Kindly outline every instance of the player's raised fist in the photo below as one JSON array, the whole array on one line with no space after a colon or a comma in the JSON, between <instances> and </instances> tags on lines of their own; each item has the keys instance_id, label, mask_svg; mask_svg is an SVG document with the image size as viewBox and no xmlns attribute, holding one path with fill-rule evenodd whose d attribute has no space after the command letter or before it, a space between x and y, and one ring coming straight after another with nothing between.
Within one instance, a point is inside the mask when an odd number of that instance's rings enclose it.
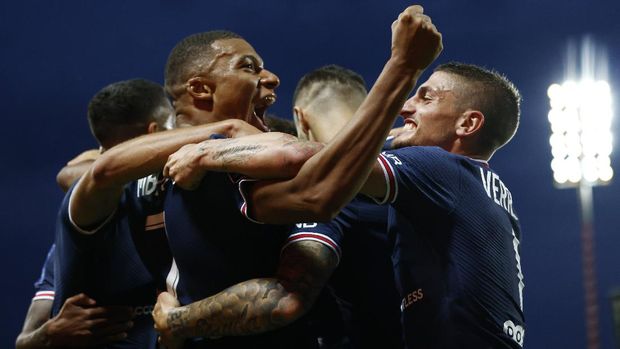
<instances>
[{"instance_id":1,"label":"player's raised fist","mask_svg":"<svg viewBox=\"0 0 620 349\"><path fill-rule=\"evenodd\" d=\"M432 63L443 49L441 33L437 29L429 16L425 15L422 6L417 5L413 5L404 10L392 24L392 58L414 70L422 70Z\"/></svg>"}]
</instances>

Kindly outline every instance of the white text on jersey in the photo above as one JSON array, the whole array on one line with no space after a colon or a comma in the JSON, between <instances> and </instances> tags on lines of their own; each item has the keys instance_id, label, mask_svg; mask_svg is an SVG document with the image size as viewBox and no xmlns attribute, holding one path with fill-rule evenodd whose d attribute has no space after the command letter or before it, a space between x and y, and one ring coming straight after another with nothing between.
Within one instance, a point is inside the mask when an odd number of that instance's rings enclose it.
<instances>
[{"instance_id":1,"label":"white text on jersey","mask_svg":"<svg viewBox=\"0 0 620 349\"><path fill-rule=\"evenodd\" d=\"M513 205L512 196L509 190L499 178L499 176L491 171L486 171L482 168L480 168L480 172L481 176L482 184L489 198L493 199L495 203L503 208L510 213L513 218L518 219L513 210Z\"/></svg>"}]
</instances>

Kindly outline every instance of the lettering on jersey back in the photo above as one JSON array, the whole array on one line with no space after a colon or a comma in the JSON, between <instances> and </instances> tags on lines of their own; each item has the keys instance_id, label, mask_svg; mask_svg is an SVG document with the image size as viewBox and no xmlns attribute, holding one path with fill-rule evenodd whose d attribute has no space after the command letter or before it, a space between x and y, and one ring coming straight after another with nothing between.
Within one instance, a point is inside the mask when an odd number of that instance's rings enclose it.
<instances>
[{"instance_id":1,"label":"lettering on jersey back","mask_svg":"<svg viewBox=\"0 0 620 349\"><path fill-rule=\"evenodd\" d=\"M480 170L482 184L489 198L490 198L498 205L506 210L514 219L518 219L513 209L513 202L511 193L496 173L486 170L481 167Z\"/></svg>"},{"instance_id":2,"label":"lettering on jersey back","mask_svg":"<svg viewBox=\"0 0 620 349\"><path fill-rule=\"evenodd\" d=\"M158 183L158 179L156 175L149 175L149 176L142 178L138 180L137 191L137 197L140 197L147 196L153 193L157 189Z\"/></svg>"}]
</instances>

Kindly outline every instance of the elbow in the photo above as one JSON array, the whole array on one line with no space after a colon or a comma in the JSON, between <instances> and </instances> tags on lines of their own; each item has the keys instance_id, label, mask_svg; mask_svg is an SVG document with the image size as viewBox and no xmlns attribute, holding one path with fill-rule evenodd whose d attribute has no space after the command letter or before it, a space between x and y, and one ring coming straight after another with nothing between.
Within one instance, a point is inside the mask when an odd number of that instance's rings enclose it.
<instances>
[{"instance_id":1,"label":"elbow","mask_svg":"<svg viewBox=\"0 0 620 349\"><path fill-rule=\"evenodd\" d=\"M287 297L286 301L282 302L274 311L272 315L274 322L279 323L282 325L287 325L295 321L308 312L312 305L313 304L305 304L301 297L297 296L290 296L292 297Z\"/></svg>"},{"instance_id":2,"label":"elbow","mask_svg":"<svg viewBox=\"0 0 620 349\"><path fill-rule=\"evenodd\" d=\"M341 207L340 205L335 205L335 201L331 192L324 190L313 190L313 192L309 193L304 196L306 211L310 216L307 221L328 222L334 219L340 211Z\"/></svg>"},{"instance_id":3,"label":"elbow","mask_svg":"<svg viewBox=\"0 0 620 349\"><path fill-rule=\"evenodd\" d=\"M114 173L114 169L109 161L102 157L93 163L91 167L87 172L86 176L90 178L91 182L95 184L99 187L104 187L113 185Z\"/></svg>"},{"instance_id":4,"label":"elbow","mask_svg":"<svg viewBox=\"0 0 620 349\"><path fill-rule=\"evenodd\" d=\"M72 183L71 178L72 177L67 174L67 172L66 168L62 168L58 173L56 177L56 181L58 185L63 191L63 192L67 192L69 189Z\"/></svg>"},{"instance_id":5,"label":"elbow","mask_svg":"<svg viewBox=\"0 0 620 349\"><path fill-rule=\"evenodd\" d=\"M290 136L292 146L287 146L282 148L282 153L281 158L284 160L281 166L287 173L290 177L294 177L308 160L322 149L323 149L324 145L316 142L299 142L297 138L293 136Z\"/></svg>"}]
</instances>

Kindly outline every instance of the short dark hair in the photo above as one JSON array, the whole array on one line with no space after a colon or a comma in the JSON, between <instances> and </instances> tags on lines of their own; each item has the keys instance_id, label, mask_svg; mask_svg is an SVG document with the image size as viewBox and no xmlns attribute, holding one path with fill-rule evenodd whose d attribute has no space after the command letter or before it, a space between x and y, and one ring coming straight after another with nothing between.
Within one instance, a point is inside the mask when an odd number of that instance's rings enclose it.
<instances>
[{"instance_id":1,"label":"short dark hair","mask_svg":"<svg viewBox=\"0 0 620 349\"><path fill-rule=\"evenodd\" d=\"M337 88L341 93L348 94L354 92L366 95L367 91L365 82L362 76L352 70L333 64L321 67L306 74L300 79L294 92L293 99L293 104L297 104L299 99L313 100L322 90L311 88L317 83L330 85Z\"/></svg>"},{"instance_id":2,"label":"short dark hair","mask_svg":"<svg viewBox=\"0 0 620 349\"><path fill-rule=\"evenodd\" d=\"M90 101L88 107L88 119L92 134L102 146L108 147L137 136L144 134L149 123L153 121L163 124L166 120L156 120L157 115L156 110L166 103L166 95L162 86L154 82L143 79L133 79L113 83L100 90Z\"/></svg>"},{"instance_id":3,"label":"short dark hair","mask_svg":"<svg viewBox=\"0 0 620 349\"><path fill-rule=\"evenodd\" d=\"M290 134L297 137L297 130L293 121L288 119L281 118L271 114L267 114L264 118L264 122L270 131L280 132Z\"/></svg>"},{"instance_id":4,"label":"short dark hair","mask_svg":"<svg viewBox=\"0 0 620 349\"><path fill-rule=\"evenodd\" d=\"M219 30L193 34L183 39L177 43L170 53L166 64L165 73L165 84L168 89L171 87L184 83L206 61L211 60L213 49L211 46L215 41L229 39L243 39L240 35L229 31Z\"/></svg>"},{"instance_id":5,"label":"short dark hair","mask_svg":"<svg viewBox=\"0 0 620 349\"><path fill-rule=\"evenodd\" d=\"M475 65L456 62L451 62L437 66L434 72L444 72L456 75L462 78L466 85L462 97L466 99L461 101L466 108L474 108L483 113L485 117L478 142L480 150L493 152L508 142L514 135L518 127L520 116L520 108L521 96L515 85L504 76L496 71L483 68Z\"/></svg>"}]
</instances>

